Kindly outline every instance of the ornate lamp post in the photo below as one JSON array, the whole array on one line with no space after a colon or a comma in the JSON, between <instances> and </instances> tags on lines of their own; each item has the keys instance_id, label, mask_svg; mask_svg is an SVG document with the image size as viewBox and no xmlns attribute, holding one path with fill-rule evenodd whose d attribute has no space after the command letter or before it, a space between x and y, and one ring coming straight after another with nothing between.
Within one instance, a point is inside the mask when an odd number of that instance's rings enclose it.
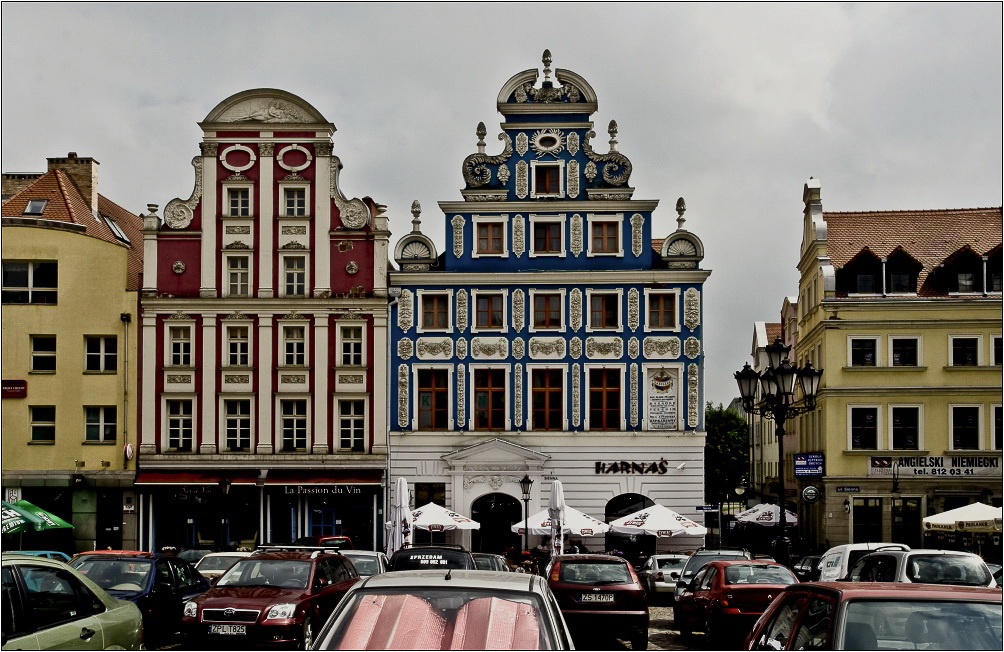
<instances>
[{"instance_id":1,"label":"ornate lamp post","mask_svg":"<svg viewBox=\"0 0 1004 652\"><path fill-rule=\"evenodd\" d=\"M777 338L773 343L765 347L768 358L768 368L761 372L754 371L748 363L739 371L734 374L738 384L744 408L747 413L759 415L775 421L778 452L779 514L780 535L778 540L781 548L779 561L786 566L789 562L786 538L786 527L783 442L785 421L791 417L811 411L816 408L816 398L823 370L814 369L810 362L801 368L793 367L787 359L791 348ZM796 383L801 391L801 398L796 399Z\"/></svg>"},{"instance_id":2,"label":"ornate lamp post","mask_svg":"<svg viewBox=\"0 0 1004 652\"><path fill-rule=\"evenodd\" d=\"M529 550L528 543L528 505L530 498L530 493L533 481L526 473L523 478L519 481L522 493L522 499L524 503L524 550Z\"/></svg>"}]
</instances>

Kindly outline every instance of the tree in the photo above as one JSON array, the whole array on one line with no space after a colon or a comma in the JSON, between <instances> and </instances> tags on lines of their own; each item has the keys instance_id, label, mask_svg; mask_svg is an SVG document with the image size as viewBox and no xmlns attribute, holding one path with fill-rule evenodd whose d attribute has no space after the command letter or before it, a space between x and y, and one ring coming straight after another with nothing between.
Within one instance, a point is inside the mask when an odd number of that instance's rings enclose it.
<instances>
[{"instance_id":1,"label":"tree","mask_svg":"<svg viewBox=\"0 0 1004 652\"><path fill-rule=\"evenodd\" d=\"M705 460L705 499L708 504L716 504L729 501L736 487L745 485L749 467L749 445L747 433L747 423L741 415L718 404L717 408L708 402L705 414L706 431Z\"/></svg>"}]
</instances>

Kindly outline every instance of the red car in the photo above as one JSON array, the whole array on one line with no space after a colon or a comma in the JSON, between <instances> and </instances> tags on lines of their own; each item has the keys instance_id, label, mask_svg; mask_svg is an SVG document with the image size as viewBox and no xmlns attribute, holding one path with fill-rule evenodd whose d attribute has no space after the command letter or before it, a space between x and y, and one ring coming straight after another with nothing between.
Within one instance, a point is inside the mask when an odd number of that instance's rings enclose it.
<instances>
[{"instance_id":1,"label":"red car","mask_svg":"<svg viewBox=\"0 0 1004 652\"><path fill-rule=\"evenodd\" d=\"M308 551L296 546L283 547L265 547L238 561L221 576L210 590L185 604L182 626L188 646L192 649L207 649L264 647L309 649L317 632L345 594L360 578L353 564L336 550L318 550Z\"/></svg>"},{"instance_id":2,"label":"red car","mask_svg":"<svg viewBox=\"0 0 1004 652\"><path fill-rule=\"evenodd\" d=\"M554 556L545 573L550 588L571 631L579 635L590 635L595 632L610 633L629 640L633 649L647 649L648 641L649 613L645 590L631 564L621 557L601 554L572 554Z\"/></svg>"},{"instance_id":3,"label":"red car","mask_svg":"<svg viewBox=\"0 0 1004 652\"><path fill-rule=\"evenodd\" d=\"M814 582L791 585L780 593L757 622L747 638L745 649L760 650L844 649L849 650L903 649L970 650L1002 649L1002 594L999 588L883 582Z\"/></svg>"},{"instance_id":4,"label":"red car","mask_svg":"<svg viewBox=\"0 0 1004 652\"><path fill-rule=\"evenodd\" d=\"M703 566L677 601L674 613L677 627L683 636L688 636L693 630L704 631L713 647L741 641L774 598L790 585L799 583L794 574L784 566L775 562L756 560L712 561Z\"/></svg>"}]
</instances>

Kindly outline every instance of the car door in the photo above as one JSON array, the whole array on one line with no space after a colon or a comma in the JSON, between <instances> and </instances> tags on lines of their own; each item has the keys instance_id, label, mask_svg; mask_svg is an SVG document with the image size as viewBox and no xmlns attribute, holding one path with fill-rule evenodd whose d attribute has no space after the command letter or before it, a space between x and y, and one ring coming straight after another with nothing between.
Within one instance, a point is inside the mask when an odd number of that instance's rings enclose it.
<instances>
[{"instance_id":1,"label":"car door","mask_svg":"<svg viewBox=\"0 0 1004 652\"><path fill-rule=\"evenodd\" d=\"M696 594L697 588L704 579L711 568L703 568L693 578L676 601L675 609L679 610L683 620L692 623L698 619L699 613L699 608L696 602Z\"/></svg>"},{"instance_id":2,"label":"car door","mask_svg":"<svg viewBox=\"0 0 1004 652\"><path fill-rule=\"evenodd\" d=\"M713 566L708 568L700 582L698 583L694 592L695 614L697 621L702 624L706 631L707 624L714 600L714 590L716 579L722 574L719 568Z\"/></svg>"},{"instance_id":3,"label":"car door","mask_svg":"<svg viewBox=\"0 0 1004 652\"><path fill-rule=\"evenodd\" d=\"M750 649L757 650L776 650L791 649L791 645L796 637L793 633L801 611L807 600L807 595L799 592L788 592L772 605L773 609L765 623L758 622L756 638L751 643Z\"/></svg>"},{"instance_id":4,"label":"car door","mask_svg":"<svg viewBox=\"0 0 1004 652\"><path fill-rule=\"evenodd\" d=\"M208 580L197 571L192 564L180 559L171 560L176 582L176 592L183 609L184 603L208 590L210 586Z\"/></svg>"},{"instance_id":5,"label":"car door","mask_svg":"<svg viewBox=\"0 0 1004 652\"><path fill-rule=\"evenodd\" d=\"M25 613L32 616L22 629L28 635L21 639L6 640L5 648L19 649L66 650L100 650L105 648L104 637L100 622L100 614L106 610L104 603L69 571L56 567L26 564L18 566L23 580ZM4 592L6 596L8 580L5 567Z\"/></svg>"}]
</instances>

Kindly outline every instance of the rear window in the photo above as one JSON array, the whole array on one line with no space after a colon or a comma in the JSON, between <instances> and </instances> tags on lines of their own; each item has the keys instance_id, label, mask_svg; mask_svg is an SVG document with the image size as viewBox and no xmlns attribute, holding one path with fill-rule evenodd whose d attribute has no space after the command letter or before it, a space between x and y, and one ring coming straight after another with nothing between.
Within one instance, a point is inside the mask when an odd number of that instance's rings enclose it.
<instances>
[{"instance_id":1,"label":"rear window","mask_svg":"<svg viewBox=\"0 0 1004 652\"><path fill-rule=\"evenodd\" d=\"M782 584L786 585L796 583L797 579L786 568L779 566L741 566L730 566L725 569L725 583L730 585L737 584Z\"/></svg>"},{"instance_id":2,"label":"rear window","mask_svg":"<svg viewBox=\"0 0 1004 652\"><path fill-rule=\"evenodd\" d=\"M699 556L695 553L688 562L683 573L683 577L691 577L705 564L711 561L719 561L740 560L749 559L745 554L708 554Z\"/></svg>"},{"instance_id":3,"label":"rear window","mask_svg":"<svg viewBox=\"0 0 1004 652\"><path fill-rule=\"evenodd\" d=\"M376 557L368 556L360 556L346 555L351 561L360 575L366 576L379 573L379 563Z\"/></svg>"},{"instance_id":4,"label":"rear window","mask_svg":"<svg viewBox=\"0 0 1004 652\"><path fill-rule=\"evenodd\" d=\"M844 649L911 649L1000 650L1002 646L1001 632L1002 608L999 602L995 604L979 602L906 600L856 600L847 602L842 628Z\"/></svg>"},{"instance_id":5,"label":"rear window","mask_svg":"<svg viewBox=\"0 0 1004 652\"><path fill-rule=\"evenodd\" d=\"M208 556L202 558L199 562L196 567L200 571L209 571L224 570L228 568L236 562L245 557L243 556Z\"/></svg>"},{"instance_id":6,"label":"rear window","mask_svg":"<svg viewBox=\"0 0 1004 652\"><path fill-rule=\"evenodd\" d=\"M564 561L560 564L559 575L559 581L570 583L591 585L614 584L627 584L633 581L625 563L611 563L596 561Z\"/></svg>"},{"instance_id":7,"label":"rear window","mask_svg":"<svg viewBox=\"0 0 1004 652\"><path fill-rule=\"evenodd\" d=\"M669 570L682 568L686 560L682 558L677 559L669 558L667 559L657 559L657 565L659 570Z\"/></svg>"},{"instance_id":8,"label":"rear window","mask_svg":"<svg viewBox=\"0 0 1004 652\"><path fill-rule=\"evenodd\" d=\"M907 576L912 582L981 586L985 586L990 583L991 575L981 560L963 555L930 555L918 554L909 556L906 571Z\"/></svg>"},{"instance_id":9,"label":"rear window","mask_svg":"<svg viewBox=\"0 0 1004 652\"><path fill-rule=\"evenodd\" d=\"M451 568L472 570L476 568L469 552L458 550L409 550L396 552L391 561L391 570L397 571L402 570L430 570Z\"/></svg>"}]
</instances>

